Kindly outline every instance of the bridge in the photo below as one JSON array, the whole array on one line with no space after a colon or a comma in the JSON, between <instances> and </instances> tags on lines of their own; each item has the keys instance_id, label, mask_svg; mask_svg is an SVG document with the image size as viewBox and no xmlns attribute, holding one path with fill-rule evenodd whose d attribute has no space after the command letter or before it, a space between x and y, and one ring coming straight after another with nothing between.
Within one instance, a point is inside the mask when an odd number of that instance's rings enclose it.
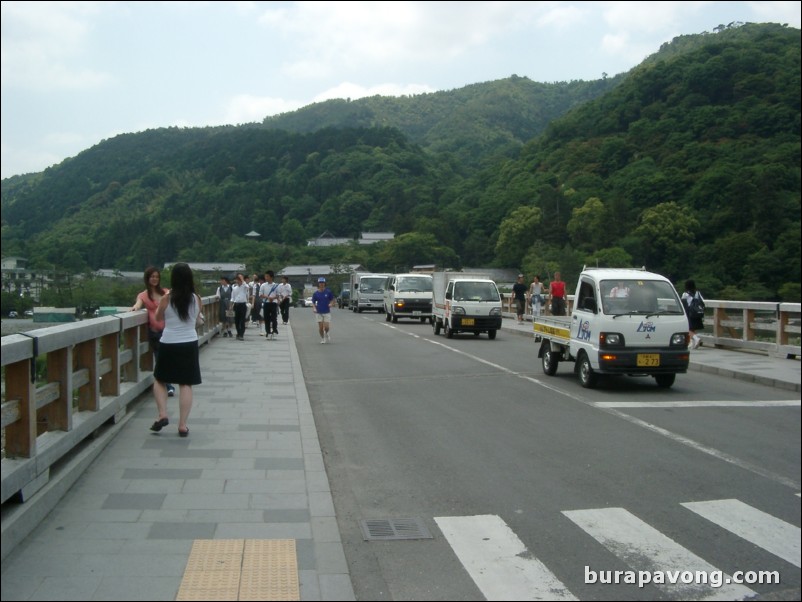
<instances>
[{"instance_id":1,"label":"bridge","mask_svg":"<svg viewBox=\"0 0 802 602\"><path fill-rule=\"evenodd\" d=\"M216 300L205 298L206 323L200 330L203 385L196 388L192 423L203 427L186 439L178 438L173 425L156 435L147 431L155 412L151 393L152 371L145 312L121 314L2 338L2 364L4 371L2 489L2 600L57 599L354 599L317 432L290 325L278 340L267 342L251 327L242 346L218 336ZM707 306L720 313L702 351L691 353L691 369L721 374L800 393L799 304L739 304L713 300ZM531 337L531 328L505 319L504 333Z\"/></svg>"}]
</instances>

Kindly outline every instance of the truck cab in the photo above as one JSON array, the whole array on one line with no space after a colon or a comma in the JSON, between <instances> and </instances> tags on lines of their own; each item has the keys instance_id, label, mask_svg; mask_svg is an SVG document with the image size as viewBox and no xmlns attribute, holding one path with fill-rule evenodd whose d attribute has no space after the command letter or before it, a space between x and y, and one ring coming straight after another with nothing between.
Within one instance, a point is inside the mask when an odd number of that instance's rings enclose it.
<instances>
[{"instance_id":1,"label":"truck cab","mask_svg":"<svg viewBox=\"0 0 802 602\"><path fill-rule=\"evenodd\" d=\"M389 274L365 273L352 274L350 285L350 307L354 313L359 313L369 310L374 310L380 313L384 312L384 305L383 288Z\"/></svg>"},{"instance_id":2,"label":"truck cab","mask_svg":"<svg viewBox=\"0 0 802 602\"><path fill-rule=\"evenodd\" d=\"M653 375L660 387L671 387L677 373L686 373L689 361L688 344L688 323L681 301L672 283L663 276L643 270L590 268L582 271L576 288L574 307L570 318L542 317L534 321L535 336L541 340L539 352L545 374L554 375L559 361L573 360L582 385L586 387L595 386L599 374Z\"/></svg>"}]
</instances>

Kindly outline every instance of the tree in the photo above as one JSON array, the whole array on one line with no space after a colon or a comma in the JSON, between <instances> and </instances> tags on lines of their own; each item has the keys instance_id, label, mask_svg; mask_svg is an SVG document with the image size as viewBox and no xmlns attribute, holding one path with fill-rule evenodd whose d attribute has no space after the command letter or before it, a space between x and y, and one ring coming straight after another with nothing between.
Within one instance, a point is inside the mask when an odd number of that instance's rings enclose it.
<instances>
[{"instance_id":1,"label":"tree","mask_svg":"<svg viewBox=\"0 0 802 602\"><path fill-rule=\"evenodd\" d=\"M509 217L503 220L499 228L499 237L495 248L497 261L503 266L512 267L519 266L525 252L537 238L538 233L537 229L541 221L541 212L539 208L531 206L522 206L512 211Z\"/></svg>"}]
</instances>

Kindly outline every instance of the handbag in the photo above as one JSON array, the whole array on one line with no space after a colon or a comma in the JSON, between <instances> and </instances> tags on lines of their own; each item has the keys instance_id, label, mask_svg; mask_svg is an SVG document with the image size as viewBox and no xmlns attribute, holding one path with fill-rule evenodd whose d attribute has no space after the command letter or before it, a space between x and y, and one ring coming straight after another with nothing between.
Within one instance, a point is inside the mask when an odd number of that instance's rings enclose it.
<instances>
[{"instance_id":1,"label":"handbag","mask_svg":"<svg viewBox=\"0 0 802 602\"><path fill-rule=\"evenodd\" d=\"M235 313L233 309L227 309L225 312L225 316L231 318L235 316Z\"/></svg>"}]
</instances>

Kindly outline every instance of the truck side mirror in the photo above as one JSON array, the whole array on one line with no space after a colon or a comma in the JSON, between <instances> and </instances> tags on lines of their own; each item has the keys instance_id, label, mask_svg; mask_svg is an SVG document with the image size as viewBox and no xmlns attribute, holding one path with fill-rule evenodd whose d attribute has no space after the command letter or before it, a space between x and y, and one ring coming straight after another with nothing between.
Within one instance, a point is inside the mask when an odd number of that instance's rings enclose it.
<instances>
[{"instance_id":1,"label":"truck side mirror","mask_svg":"<svg viewBox=\"0 0 802 602\"><path fill-rule=\"evenodd\" d=\"M446 292L445 297L447 299L452 299L452 293L450 292Z\"/></svg>"}]
</instances>

